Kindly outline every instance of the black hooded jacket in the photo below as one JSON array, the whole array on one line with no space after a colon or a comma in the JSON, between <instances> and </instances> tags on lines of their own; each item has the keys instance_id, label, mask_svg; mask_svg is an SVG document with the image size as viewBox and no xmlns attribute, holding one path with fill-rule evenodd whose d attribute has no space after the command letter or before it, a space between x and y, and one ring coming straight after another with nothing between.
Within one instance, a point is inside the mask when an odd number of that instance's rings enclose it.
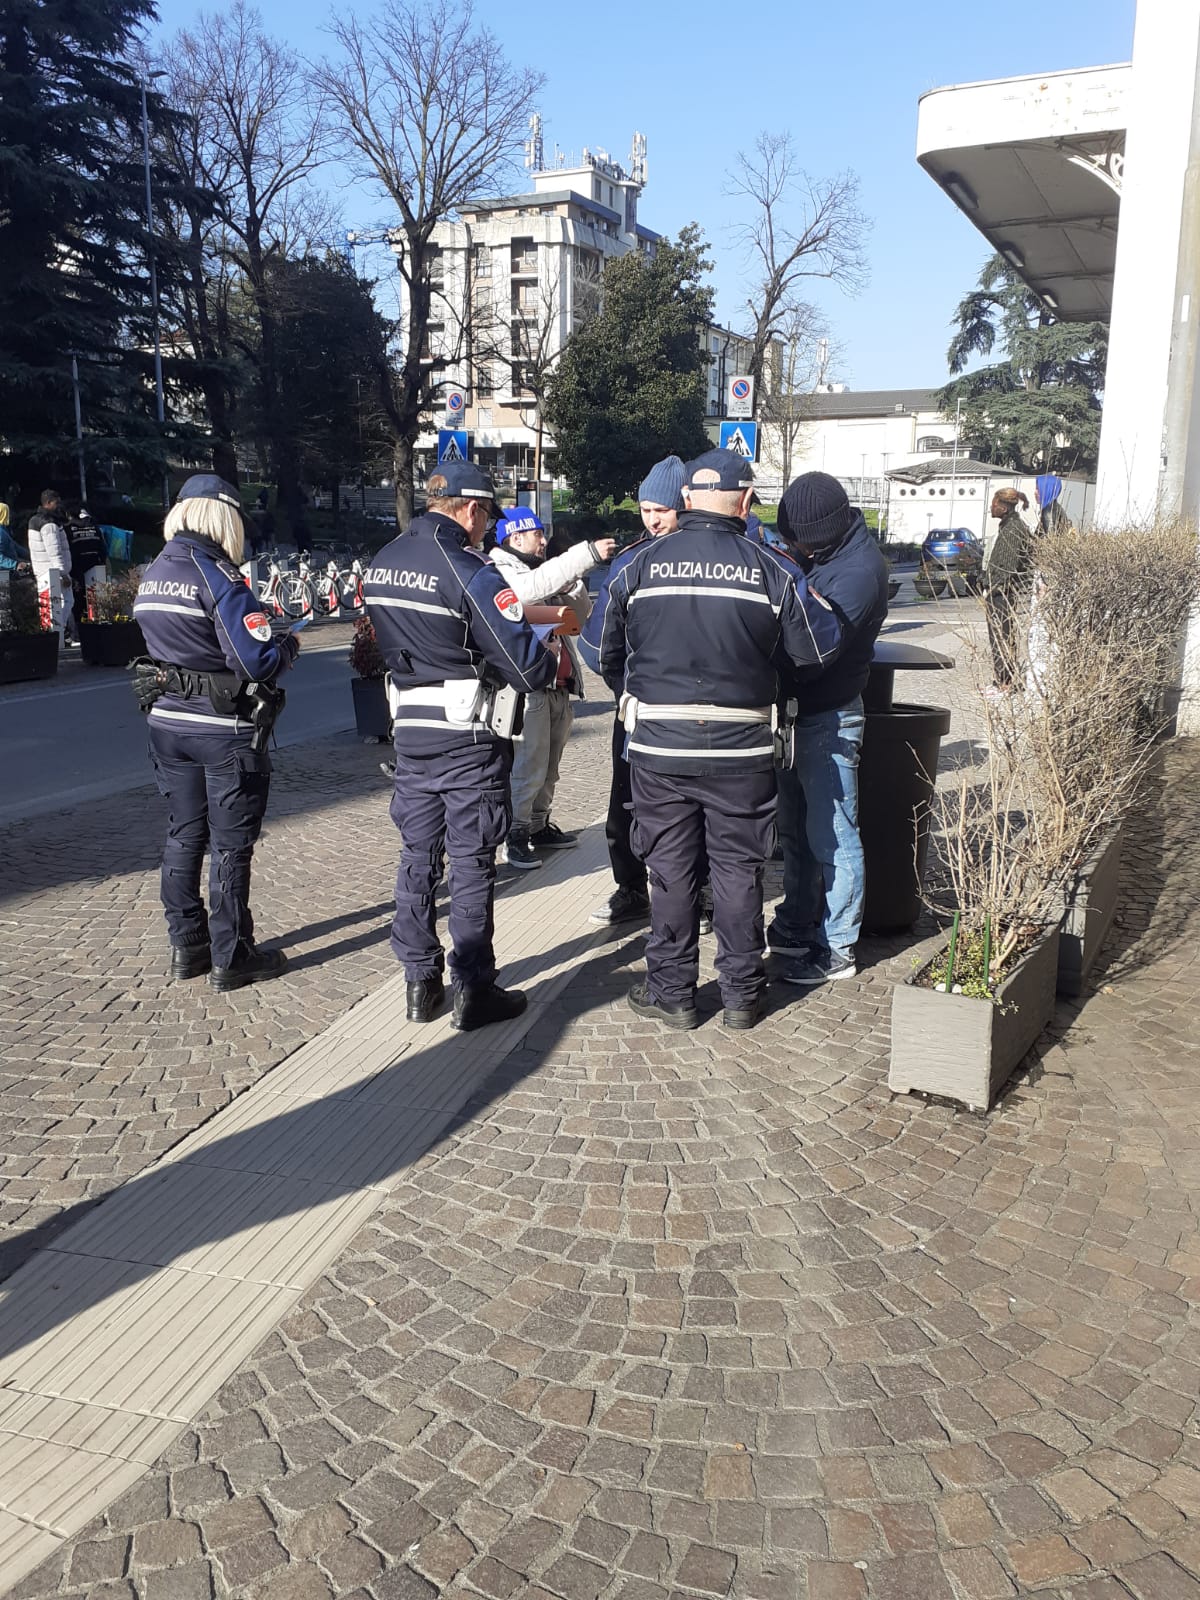
<instances>
[{"instance_id":1,"label":"black hooded jacket","mask_svg":"<svg viewBox=\"0 0 1200 1600\"><path fill-rule=\"evenodd\" d=\"M841 623L841 641L835 657L818 670L806 669L787 674L793 692L799 700L801 717L844 708L856 699L866 686L874 645L888 612L888 565L860 512L846 534L802 563L810 587L829 603Z\"/></svg>"}]
</instances>

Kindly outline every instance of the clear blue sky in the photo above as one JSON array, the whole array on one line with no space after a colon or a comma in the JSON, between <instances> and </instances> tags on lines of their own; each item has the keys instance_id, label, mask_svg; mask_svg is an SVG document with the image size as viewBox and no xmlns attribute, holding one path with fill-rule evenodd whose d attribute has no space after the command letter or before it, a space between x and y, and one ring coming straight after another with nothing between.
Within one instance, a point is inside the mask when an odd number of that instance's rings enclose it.
<instances>
[{"instance_id":1,"label":"clear blue sky","mask_svg":"<svg viewBox=\"0 0 1200 1600\"><path fill-rule=\"evenodd\" d=\"M856 388L934 385L944 381L949 317L987 255L986 243L917 165L914 156L918 96L933 86L1129 60L1135 0L1015 0L987 8L950 0L901 5L892 0L753 0L736 7L723 0L613 0L587 7L564 0L477 1L476 16L497 35L513 62L538 68L548 80L540 100L548 151L603 147L624 163L635 128L648 136L649 181L639 209L642 222L666 234L697 220L710 241L719 318L740 327L740 259L729 235L735 204L724 192L727 170L760 130L790 130L814 176L852 168L861 179L863 208L874 224L869 245L870 283L854 300L821 285L812 296L825 309L843 356L837 376ZM323 54L329 0L258 0L266 27L304 54ZM385 204L366 190L342 196L347 227L390 220ZM168 33L208 8L186 0L160 0L162 27ZM350 0L365 18L374 0Z\"/></svg>"}]
</instances>

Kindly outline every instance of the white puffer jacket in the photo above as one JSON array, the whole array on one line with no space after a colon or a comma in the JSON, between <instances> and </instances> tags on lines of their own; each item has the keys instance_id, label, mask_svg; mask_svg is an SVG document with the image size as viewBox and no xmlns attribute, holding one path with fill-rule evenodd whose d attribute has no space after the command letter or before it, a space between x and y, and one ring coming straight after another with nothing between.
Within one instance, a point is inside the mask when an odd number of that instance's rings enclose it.
<instances>
[{"instance_id":1,"label":"white puffer jacket","mask_svg":"<svg viewBox=\"0 0 1200 1600\"><path fill-rule=\"evenodd\" d=\"M582 630L592 609L592 599L582 577L598 563L587 541L581 541L562 554L532 567L504 544L497 545L491 553L491 562L500 570L523 605L569 605L575 612ZM572 638L562 638L571 659L577 694L582 698L584 677L581 661Z\"/></svg>"},{"instance_id":2,"label":"white puffer jacket","mask_svg":"<svg viewBox=\"0 0 1200 1600\"><path fill-rule=\"evenodd\" d=\"M68 576L71 569L70 547L64 528L52 514L39 511L30 520L28 526L28 541L31 563L39 579L55 568Z\"/></svg>"}]
</instances>

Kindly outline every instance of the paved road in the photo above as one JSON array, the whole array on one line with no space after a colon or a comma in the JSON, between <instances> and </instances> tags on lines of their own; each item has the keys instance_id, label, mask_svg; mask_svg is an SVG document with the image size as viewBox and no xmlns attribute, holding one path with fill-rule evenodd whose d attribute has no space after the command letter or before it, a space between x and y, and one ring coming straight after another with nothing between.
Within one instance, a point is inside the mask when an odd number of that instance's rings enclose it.
<instances>
[{"instance_id":1,"label":"paved road","mask_svg":"<svg viewBox=\"0 0 1200 1600\"><path fill-rule=\"evenodd\" d=\"M4 753L4 797L0 807L0 824L8 824L43 811L103 798L152 781L146 754L145 723L136 706L125 672L88 668L68 654L56 679L0 689L0 746ZM277 730L278 743L285 746L354 727L347 654L350 631L347 627L325 625L306 637L304 650L287 682L288 704Z\"/></svg>"}]
</instances>

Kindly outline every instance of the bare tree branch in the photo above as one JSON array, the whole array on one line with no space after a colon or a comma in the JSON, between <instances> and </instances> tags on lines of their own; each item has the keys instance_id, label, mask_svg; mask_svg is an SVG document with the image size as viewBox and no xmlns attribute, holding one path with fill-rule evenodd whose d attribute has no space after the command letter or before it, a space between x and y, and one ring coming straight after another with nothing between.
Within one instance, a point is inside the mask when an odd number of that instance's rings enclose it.
<instances>
[{"instance_id":1,"label":"bare tree branch","mask_svg":"<svg viewBox=\"0 0 1200 1600\"><path fill-rule=\"evenodd\" d=\"M746 304L754 330L749 372L761 383L767 351L799 297L798 289L803 279L828 279L852 294L866 281L865 243L870 224L858 207L858 178L848 171L827 179L814 179L800 166L791 134L763 132L758 135L752 153L740 152L726 192L749 200L753 208L751 220L734 230L754 279Z\"/></svg>"},{"instance_id":2,"label":"bare tree branch","mask_svg":"<svg viewBox=\"0 0 1200 1600\"><path fill-rule=\"evenodd\" d=\"M412 511L412 456L422 408L431 397L428 369L422 358L431 319L430 242L434 228L469 198L497 190L522 139L530 103L543 84L539 73L511 68L492 34L476 24L470 3L454 6L437 0L390 0L366 22L351 14L334 20L331 31L341 48L341 59L314 68L313 83L335 110L339 151L360 175L376 183L397 208L404 243L398 264L409 294L401 365L387 409L396 429L397 518L406 523Z\"/></svg>"}]
</instances>

